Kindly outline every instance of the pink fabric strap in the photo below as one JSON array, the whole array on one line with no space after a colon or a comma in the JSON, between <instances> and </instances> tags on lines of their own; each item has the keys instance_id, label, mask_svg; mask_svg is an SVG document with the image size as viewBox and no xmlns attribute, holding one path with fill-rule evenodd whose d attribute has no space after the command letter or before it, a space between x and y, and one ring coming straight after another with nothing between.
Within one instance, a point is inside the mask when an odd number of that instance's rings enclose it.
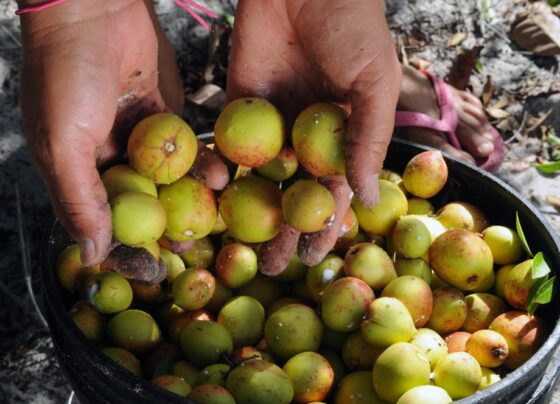
<instances>
[{"instance_id":1,"label":"pink fabric strap","mask_svg":"<svg viewBox=\"0 0 560 404\"><path fill-rule=\"evenodd\" d=\"M47 2L40 5L34 6L30 6L22 8L16 11L15 14L18 15L29 13L42 11L49 8L65 2L68 0L52 0Z\"/></svg>"},{"instance_id":2,"label":"pink fabric strap","mask_svg":"<svg viewBox=\"0 0 560 404\"><path fill-rule=\"evenodd\" d=\"M175 3L186 11L205 28L210 31L210 27L206 21L193 10L197 9L201 11L207 16L214 19L217 18L217 15L205 7L197 3L193 0L175 0Z\"/></svg>"}]
</instances>

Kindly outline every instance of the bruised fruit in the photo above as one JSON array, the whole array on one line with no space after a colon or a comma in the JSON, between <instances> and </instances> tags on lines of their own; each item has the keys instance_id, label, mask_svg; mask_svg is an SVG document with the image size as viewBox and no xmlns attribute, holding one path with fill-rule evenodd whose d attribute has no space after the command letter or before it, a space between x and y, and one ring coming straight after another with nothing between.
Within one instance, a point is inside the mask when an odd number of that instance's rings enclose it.
<instances>
[{"instance_id":1,"label":"bruised fruit","mask_svg":"<svg viewBox=\"0 0 560 404\"><path fill-rule=\"evenodd\" d=\"M494 331L485 329L487 330L476 331L467 341L466 346L466 352L472 355L478 362L482 366L490 368L494 368L500 366L505 360L508 354L508 346L504 337L500 334Z\"/></svg>"},{"instance_id":2,"label":"bruised fruit","mask_svg":"<svg viewBox=\"0 0 560 404\"><path fill-rule=\"evenodd\" d=\"M382 297L373 301L368 309L366 319L362 322L361 331L365 341L375 347L384 348L396 343L408 341L416 334L416 329L412 317L404 304L398 299L391 297Z\"/></svg>"},{"instance_id":3,"label":"bruised fruit","mask_svg":"<svg viewBox=\"0 0 560 404\"><path fill-rule=\"evenodd\" d=\"M229 160L237 164L248 167L260 167L272 161L279 153L284 142L285 132L284 119L276 107L265 99L257 98L240 98L229 103L220 114L214 126L215 142L220 152Z\"/></svg>"},{"instance_id":4,"label":"bruised fruit","mask_svg":"<svg viewBox=\"0 0 560 404\"><path fill-rule=\"evenodd\" d=\"M113 234L115 238L120 242L129 246L136 247L141 247L157 241L163 234L166 224L166 213L163 206L157 198L149 194L138 192L126 192L117 196L111 201Z\"/></svg>"},{"instance_id":5,"label":"bruised fruit","mask_svg":"<svg viewBox=\"0 0 560 404\"><path fill-rule=\"evenodd\" d=\"M501 379L500 375L495 372L491 369L485 368L486 367L481 367L482 375L482 380L480 385L479 386L478 390L483 390L487 388L501 380Z\"/></svg>"},{"instance_id":6,"label":"bruised fruit","mask_svg":"<svg viewBox=\"0 0 560 404\"><path fill-rule=\"evenodd\" d=\"M432 294L433 298L432 314L428 322L427 327L441 334L445 334L459 330L467 318L467 304L465 301L465 297L462 292L458 289L450 287L444 287L434 290Z\"/></svg>"},{"instance_id":7,"label":"bruised fruit","mask_svg":"<svg viewBox=\"0 0 560 404\"><path fill-rule=\"evenodd\" d=\"M492 321L499 315L506 311L507 307L504 301L496 296L488 293L475 293L466 296L465 300L467 305L467 317L462 327L466 331L471 333L488 328Z\"/></svg>"},{"instance_id":8,"label":"bruised fruit","mask_svg":"<svg viewBox=\"0 0 560 404\"><path fill-rule=\"evenodd\" d=\"M238 288L243 286L256 276L257 270L257 255L251 247L238 243L232 243L222 248L216 257L215 268L218 278L223 285L229 288Z\"/></svg>"},{"instance_id":9,"label":"bruised fruit","mask_svg":"<svg viewBox=\"0 0 560 404\"><path fill-rule=\"evenodd\" d=\"M443 157L440 151L429 150L418 154L411 159L407 164L403 173L403 183L406 190L415 196L422 198L430 198L438 193L444 186L447 180L448 174L447 166Z\"/></svg>"},{"instance_id":10,"label":"bruised fruit","mask_svg":"<svg viewBox=\"0 0 560 404\"><path fill-rule=\"evenodd\" d=\"M226 386L227 390L232 393L237 403L269 404L271 403L280 404L289 404L292 400L295 393L289 378L283 370L277 366L267 361L261 360L256 360L243 363L232 370L227 377Z\"/></svg>"},{"instance_id":11,"label":"bruised fruit","mask_svg":"<svg viewBox=\"0 0 560 404\"><path fill-rule=\"evenodd\" d=\"M251 176L244 176L231 183L222 194L220 200L220 213L230 232L238 239L244 242L263 242L272 239L279 231L282 218L281 192L275 184L262 178Z\"/></svg>"},{"instance_id":12,"label":"bruised fruit","mask_svg":"<svg viewBox=\"0 0 560 404\"><path fill-rule=\"evenodd\" d=\"M297 157L293 149L288 146L284 146L272 161L258 168L257 171L260 175L272 181L279 182L285 181L293 175L294 175L298 167L298 162Z\"/></svg>"},{"instance_id":13,"label":"bruised fruit","mask_svg":"<svg viewBox=\"0 0 560 404\"><path fill-rule=\"evenodd\" d=\"M325 103L317 103L306 108L297 117L292 130L292 143L299 162L312 176L321 177L345 173L345 149L344 145L346 133L347 115L345 111L336 105Z\"/></svg>"},{"instance_id":14,"label":"bruised fruit","mask_svg":"<svg viewBox=\"0 0 560 404\"><path fill-rule=\"evenodd\" d=\"M158 326L150 314L140 310L133 309L120 312L110 319L107 326L107 333L110 340L114 342L117 346L128 350L134 353L143 353L149 351L159 343L161 334Z\"/></svg>"},{"instance_id":15,"label":"bruised fruit","mask_svg":"<svg viewBox=\"0 0 560 404\"><path fill-rule=\"evenodd\" d=\"M469 231L463 230L449 230L438 237L433 243L429 251L429 262L439 278L445 282L462 290L474 290L483 285L493 270L493 263L491 250L479 236Z\"/></svg>"},{"instance_id":16,"label":"bruised fruit","mask_svg":"<svg viewBox=\"0 0 560 404\"><path fill-rule=\"evenodd\" d=\"M186 251L180 254L181 259L184 261L185 265L189 268L197 267L202 268L210 268L214 263L215 255L214 250L214 246L212 242L208 237L205 237L200 239L192 241L192 246Z\"/></svg>"},{"instance_id":17,"label":"bruised fruit","mask_svg":"<svg viewBox=\"0 0 560 404\"><path fill-rule=\"evenodd\" d=\"M424 256L428 251L433 241L446 231L443 225L435 219L427 216L415 215L407 215L401 217L398 221L392 234L392 240L395 251L401 256L407 258L419 258Z\"/></svg>"},{"instance_id":18,"label":"bruised fruit","mask_svg":"<svg viewBox=\"0 0 560 404\"><path fill-rule=\"evenodd\" d=\"M206 321L196 320L191 322L185 327L181 333L181 348L188 360L198 366L203 367L222 361L223 355L229 355L233 350L233 345L232 338L224 327L218 323L213 321Z\"/></svg>"},{"instance_id":19,"label":"bruised fruit","mask_svg":"<svg viewBox=\"0 0 560 404\"><path fill-rule=\"evenodd\" d=\"M188 383L181 378L177 376L173 375L162 375L152 379L151 383L157 386L182 397L186 397L191 390L191 388Z\"/></svg>"},{"instance_id":20,"label":"bruised fruit","mask_svg":"<svg viewBox=\"0 0 560 404\"><path fill-rule=\"evenodd\" d=\"M452 402L452 400L448 393L442 388L435 386L428 385L426 386L418 386L411 389L400 397L396 404L447 404Z\"/></svg>"},{"instance_id":21,"label":"bruised fruit","mask_svg":"<svg viewBox=\"0 0 560 404\"><path fill-rule=\"evenodd\" d=\"M173 300L177 305L186 310L195 310L204 307L210 300L215 290L215 280L213 275L207 270L200 268L194 268L183 272L177 276L173 283L172 288Z\"/></svg>"},{"instance_id":22,"label":"bruised fruit","mask_svg":"<svg viewBox=\"0 0 560 404\"><path fill-rule=\"evenodd\" d=\"M333 369L327 360L319 354L314 352L303 352L294 356L287 361L283 367L285 373L291 381L294 391L294 395L293 400L298 403L306 403L323 400L329 392L333 383L334 375Z\"/></svg>"},{"instance_id":23,"label":"bruised fruit","mask_svg":"<svg viewBox=\"0 0 560 404\"><path fill-rule=\"evenodd\" d=\"M448 349L448 353L459 352L466 352L466 344L468 340L472 334L468 332L462 331L456 331L445 336L445 341Z\"/></svg>"},{"instance_id":24,"label":"bruised fruit","mask_svg":"<svg viewBox=\"0 0 560 404\"><path fill-rule=\"evenodd\" d=\"M344 260L344 271L348 277L355 277L364 281L373 289L382 289L391 281L397 277L396 271L393 262L385 250L375 244L367 243L360 243L350 248L347 253Z\"/></svg>"},{"instance_id":25,"label":"bruised fruit","mask_svg":"<svg viewBox=\"0 0 560 404\"><path fill-rule=\"evenodd\" d=\"M483 231L483 239L491 249L493 255L493 259L495 264L503 265L515 263L521 260L524 253L522 245L516 231L508 227L495 225L487 228Z\"/></svg>"},{"instance_id":26,"label":"bruised fruit","mask_svg":"<svg viewBox=\"0 0 560 404\"><path fill-rule=\"evenodd\" d=\"M288 224L297 230L306 233L317 232L324 228L333 219L335 211L335 203L333 197L327 188L315 181L309 180L299 180L284 191L282 198L282 209L284 218Z\"/></svg>"},{"instance_id":27,"label":"bruised fruit","mask_svg":"<svg viewBox=\"0 0 560 404\"><path fill-rule=\"evenodd\" d=\"M205 185L190 176L187 175L169 185L164 185L159 188L159 200L165 210L167 217L167 225L165 231L165 235L171 239L178 241L195 240L200 239L208 235L215 225L217 218L217 204L215 195L213 191Z\"/></svg>"},{"instance_id":28,"label":"bruised fruit","mask_svg":"<svg viewBox=\"0 0 560 404\"><path fill-rule=\"evenodd\" d=\"M116 196L125 192L143 192L151 195L157 197L157 191L155 183L151 180L140 174L127 164L122 164L109 167L101 176L102 181L106 191L108 201L110 201Z\"/></svg>"},{"instance_id":29,"label":"bruised fruit","mask_svg":"<svg viewBox=\"0 0 560 404\"><path fill-rule=\"evenodd\" d=\"M496 331L504 337L508 346L508 355L504 363L505 367L512 370L517 368L527 361L540 347L543 344L546 337L546 325L538 316L530 316L525 312L515 311L511 311L502 314L495 319L490 325L490 330Z\"/></svg>"},{"instance_id":30,"label":"bruised fruit","mask_svg":"<svg viewBox=\"0 0 560 404\"><path fill-rule=\"evenodd\" d=\"M237 296L226 303L220 311L217 318L217 322L223 326L230 334L235 348L252 345L256 344L262 335L265 317L265 311L261 304L254 298L247 296Z\"/></svg>"},{"instance_id":31,"label":"bruised fruit","mask_svg":"<svg viewBox=\"0 0 560 404\"><path fill-rule=\"evenodd\" d=\"M420 328L409 342L414 345L424 353L430 362L430 368L433 369L439 360L448 354L447 345L441 336L436 332L427 328Z\"/></svg>"},{"instance_id":32,"label":"bruised fruit","mask_svg":"<svg viewBox=\"0 0 560 404\"><path fill-rule=\"evenodd\" d=\"M404 304L411 315L414 322L415 327L419 328L425 325L429 320L432 310L433 299L432 298L432 292L429 285L420 278L414 276L406 275L397 278L390 282L382 291L381 297L393 297L398 299Z\"/></svg>"},{"instance_id":33,"label":"bruised fruit","mask_svg":"<svg viewBox=\"0 0 560 404\"><path fill-rule=\"evenodd\" d=\"M188 399L200 404L235 404L235 400L231 394L226 388L219 385L213 384L204 384L196 387L192 390L190 392L187 396Z\"/></svg>"},{"instance_id":34,"label":"bruised fruit","mask_svg":"<svg viewBox=\"0 0 560 404\"><path fill-rule=\"evenodd\" d=\"M322 319L326 326L336 331L345 332L349 332L359 329L361 320L366 313L369 306L374 299L374 294L371 288L364 282L359 279L351 277L345 277L335 281L326 287L323 293L321 300Z\"/></svg>"},{"instance_id":35,"label":"bruised fruit","mask_svg":"<svg viewBox=\"0 0 560 404\"><path fill-rule=\"evenodd\" d=\"M100 342L102 341L105 328L105 319L101 313L96 310L84 300L80 300L70 310L70 315L72 320L86 338L95 342Z\"/></svg>"},{"instance_id":36,"label":"bruised fruit","mask_svg":"<svg viewBox=\"0 0 560 404\"><path fill-rule=\"evenodd\" d=\"M157 184L169 184L185 175L194 162L198 149L198 143L195 135L191 128L181 118L169 113L163 113L150 116L139 122L132 131L128 141L127 152L131 166L141 174L151 179Z\"/></svg>"},{"instance_id":37,"label":"bruised fruit","mask_svg":"<svg viewBox=\"0 0 560 404\"><path fill-rule=\"evenodd\" d=\"M388 181L382 180L378 180L379 188L379 200L378 204L371 208L367 208L356 198L353 199L352 206L357 216L360 227L367 233L380 236L385 236L390 235L399 218L407 213L408 209L408 202L406 197L399 187Z\"/></svg>"},{"instance_id":38,"label":"bruised fruit","mask_svg":"<svg viewBox=\"0 0 560 404\"><path fill-rule=\"evenodd\" d=\"M214 384L218 385L225 386L225 383L227 375L231 369L229 365L225 364L214 364L205 367L198 373L193 386L197 386L205 384Z\"/></svg>"},{"instance_id":39,"label":"bruised fruit","mask_svg":"<svg viewBox=\"0 0 560 404\"><path fill-rule=\"evenodd\" d=\"M320 263L309 268L306 275L306 284L309 292L315 302L320 302L325 288L330 284L344 275L343 271L344 261L339 257L334 254L328 254Z\"/></svg>"},{"instance_id":40,"label":"bruised fruit","mask_svg":"<svg viewBox=\"0 0 560 404\"><path fill-rule=\"evenodd\" d=\"M106 271L97 273L89 277L84 286L84 294L88 302L97 310L102 313L108 314L115 313L125 310L132 304L133 294L132 289L128 280L118 273Z\"/></svg>"},{"instance_id":41,"label":"bruised fruit","mask_svg":"<svg viewBox=\"0 0 560 404\"><path fill-rule=\"evenodd\" d=\"M481 367L473 356L465 352L455 352L448 355L439 361L434 370L433 380L435 385L446 390L450 397L455 400L466 397L476 392L482 380L482 376Z\"/></svg>"},{"instance_id":42,"label":"bruised fruit","mask_svg":"<svg viewBox=\"0 0 560 404\"><path fill-rule=\"evenodd\" d=\"M476 233L481 233L487 227L489 223L484 213L478 208L470 203L456 201L458 202L452 202L445 205L437 211L437 219L448 229L461 229L470 231Z\"/></svg>"},{"instance_id":43,"label":"bruised fruit","mask_svg":"<svg viewBox=\"0 0 560 404\"><path fill-rule=\"evenodd\" d=\"M107 347L101 349L102 352L118 364L137 376L141 376L141 371L140 362L135 355L128 351L124 349L116 347Z\"/></svg>"},{"instance_id":44,"label":"bruised fruit","mask_svg":"<svg viewBox=\"0 0 560 404\"><path fill-rule=\"evenodd\" d=\"M372 376L371 371L359 371L357 372L349 373L341 380L335 394L334 399L334 404L387 404L387 402L381 399L377 394L373 385Z\"/></svg>"},{"instance_id":45,"label":"bruised fruit","mask_svg":"<svg viewBox=\"0 0 560 404\"><path fill-rule=\"evenodd\" d=\"M373 370L373 381L375 389L381 398L390 402L395 402L406 392L416 386L428 385L430 382L430 365L428 360L422 352L413 345L405 342L399 342L388 347L379 357L375 363Z\"/></svg>"},{"instance_id":46,"label":"bruised fruit","mask_svg":"<svg viewBox=\"0 0 560 404\"><path fill-rule=\"evenodd\" d=\"M531 288L535 283L536 280L532 278L532 273L533 259L529 259L517 265L513 268L509 272L505 281L504 290L505 297L511 306L518 309L526 309L528 300L529 292Z\"/></svg>"},{"instance_id":47,"label":"bruised fruit","mask_svg":"<svg viewBox=\"0 0 560 404\"><path fill-rule=\"evenodd\" d=\"M421 258L408 259L402 258L397 258L394 264L397 274L399 277L407 275L414 276L418 277L425 281L429 286L432 281L432 271L429 265L426 261Z\"/></svg>"},{"instance_id":48,"label":"bruised fruit","mask_svg":"<svg viewBox=\"0 0 560 404\"><path fill-rule=\"evenodd\" d=\"M269 348L273 354L279 358L286 360L299 353L307 351L316 351L320 345L323 333L323 325L315 313L310 307L299 304L290 304L278 310L269 316L265 324L264 335Z\"/></svg>"},{"instance_id":49,"label":"bruised fruit","mask_svg":"<svg viewBox=\"0 0 560 404\"><path fill-rule=\"evenodd\" d=\"M383 350L384 349L374 347L366 342L359 330L349 335L348 336L342 347L342 357L345 364L350 370L358 370L362 369L367 370L371 370L375 362Z\"/></svg>"},{"instance_id":50,"label":"bruised fruit","mask_svg":"<svg viewBox=\"0 0 560 404\"><path fill-rule=\"evenodd\" d=\"M63 288L69 291L74 291L81 290L85 281L89 276L99 272L99 265L91 266L83 266L80 256L80 248L78 244L73 244L66 248L59 254L55 265L57 277Z\"/></svg>"}]
</instances>

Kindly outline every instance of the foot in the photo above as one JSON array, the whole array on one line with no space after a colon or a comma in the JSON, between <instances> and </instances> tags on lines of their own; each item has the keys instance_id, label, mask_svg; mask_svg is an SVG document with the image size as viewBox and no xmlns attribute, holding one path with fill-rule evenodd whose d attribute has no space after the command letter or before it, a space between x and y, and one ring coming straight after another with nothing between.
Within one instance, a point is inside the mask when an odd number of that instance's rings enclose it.
<instances>
[{"instance_id":1,"label":"foot","mask_svg":"<svg viewBox=\"0 0 560 404\"><path fill-rule=\"evenodd\" d=\"M397 129L397 135L408 140L437 148L470 163L475 165L475 158L484 158L490 155L494 149L490 132L491 127L480 101L470 93L451 88L453 102L458 118L458 124L456 133L463 150L458 150L449 143L446 134L430 129L415 127L402 127ZM403 74L401 90L398 102L398 110L420 112L436 118L440 118L440 113L435 93L430 79L415 69L403 66Z\"/></svg>"}]
</instances>

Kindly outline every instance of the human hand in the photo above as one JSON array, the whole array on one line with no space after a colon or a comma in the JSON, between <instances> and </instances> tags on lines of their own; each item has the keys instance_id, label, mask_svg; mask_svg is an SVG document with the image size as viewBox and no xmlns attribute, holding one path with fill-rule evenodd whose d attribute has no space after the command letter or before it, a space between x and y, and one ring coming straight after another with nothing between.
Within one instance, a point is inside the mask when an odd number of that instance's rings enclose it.
<instances>
[{"instance_id":1,"label":"human hand","mask_svg":"<svg viewBox=\"0 0 560 404\"><path fill-rule=\"evenodd\" d=\"M400 69L385 20L381 1L355 0L346 2L317 0L277 0L262 2L240 0L237 11L228 76L228 97L232 99L248 96L266 97L282 111L290 127L299 112L314 101L330 101L340 103L350 111L346 142L346 176L348 183L342 178L327 180L338 204L333 224L320 235L306 235L302 240L297 232L285 226L278 237L270 242L273 247L263 249L260 261L265 262L265 250L278 251L279 240L283 238L286 251L278 261L287 262L289 251L293 253L299 240L299 256L309 265L317 262L334 244L342 219L350 203L348 184L363 204L373 207L378 197L377 175L381 169L393 128L395 111L400 85ZM278 272L283 263L278 263L275 269L269 268L263 272ZM346 196L342 197L338 189L347 189Z\"/></svg>"}]
</instances>

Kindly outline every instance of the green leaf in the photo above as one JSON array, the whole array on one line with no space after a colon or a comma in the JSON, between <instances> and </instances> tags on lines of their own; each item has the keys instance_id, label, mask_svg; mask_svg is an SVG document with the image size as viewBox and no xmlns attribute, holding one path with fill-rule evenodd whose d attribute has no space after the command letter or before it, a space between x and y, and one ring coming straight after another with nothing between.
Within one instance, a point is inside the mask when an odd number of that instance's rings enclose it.
<instances>
[{"instance_id":1,"label":"green leaf","mask_svg":"<svg viewBox=\"0 0 560 404\"><path fill-rule=\"evenodd\" d=\"M554 7L560 5L560 0L550 0L548 1L550 6Z\"/></svg>"},{"instance_id":2,"label":"green leaf","mask_svg":"<svg viewBox=\"0 0 560 404\"><path fill-rule=\"evenodd\" d=\"M483 74L484 72L484 66L483 62L479 59L476 63L475 65L475 69L478 73Z\"/></svg>"},{"instance_id":3,"label":"green leaf","mask_svg":"<svg viewBox=\"0 0 560 404\"><path fill-rule=\"evenodd\" d=\"M516 229L519 237L522 244L522 246L526 253L531 257L533 257L533 253L532 253L524 235L521 225L518 212L516 212Z\"/></svg>"},{"instance_id":4,"label":"green leaf","mask_svg":"<svg viewBox=\"0 0 560 404\"><path fill-rule=\"evenodd\" d=\"M540 288L548 279L548 275L546 276L535 280L535 281L531 287L528 294L527 302L533 302L535 296Z\"/></svg>"},{"instance_id":5,"label":"green leaf","mask_svg":"<svg viewBox=\"0 0 560 404\"><path fill-rule=\"evenodd\" d=\"M545 277L551 272L550 268L544 258L542 252L538 252L535 256L532 265L532 279L536 279Z\"/></svg>"},{"instance_id":6,"label":"green leaf","mask_svg":"<svg viewBox=\"0 0 560 404\"><path fill-rule=\"evenodd\" d=\"M549 303L552 299L554 292L554 283L556 277L552 277L542 284L533 298L532 303L545 304Z\"/></svg>"},{"instance_id":7,"label":"green leaf","mask_svg":"<svg viewBox=\"0 0 560 404\"><path fill-rule=\"evenodd\" d=\"M543 173L548 174L553 174L559 171L560 171L560 161L555 161L557 162L544 163L535 165L536 168Z\"/></svg>"}]
</instances>

